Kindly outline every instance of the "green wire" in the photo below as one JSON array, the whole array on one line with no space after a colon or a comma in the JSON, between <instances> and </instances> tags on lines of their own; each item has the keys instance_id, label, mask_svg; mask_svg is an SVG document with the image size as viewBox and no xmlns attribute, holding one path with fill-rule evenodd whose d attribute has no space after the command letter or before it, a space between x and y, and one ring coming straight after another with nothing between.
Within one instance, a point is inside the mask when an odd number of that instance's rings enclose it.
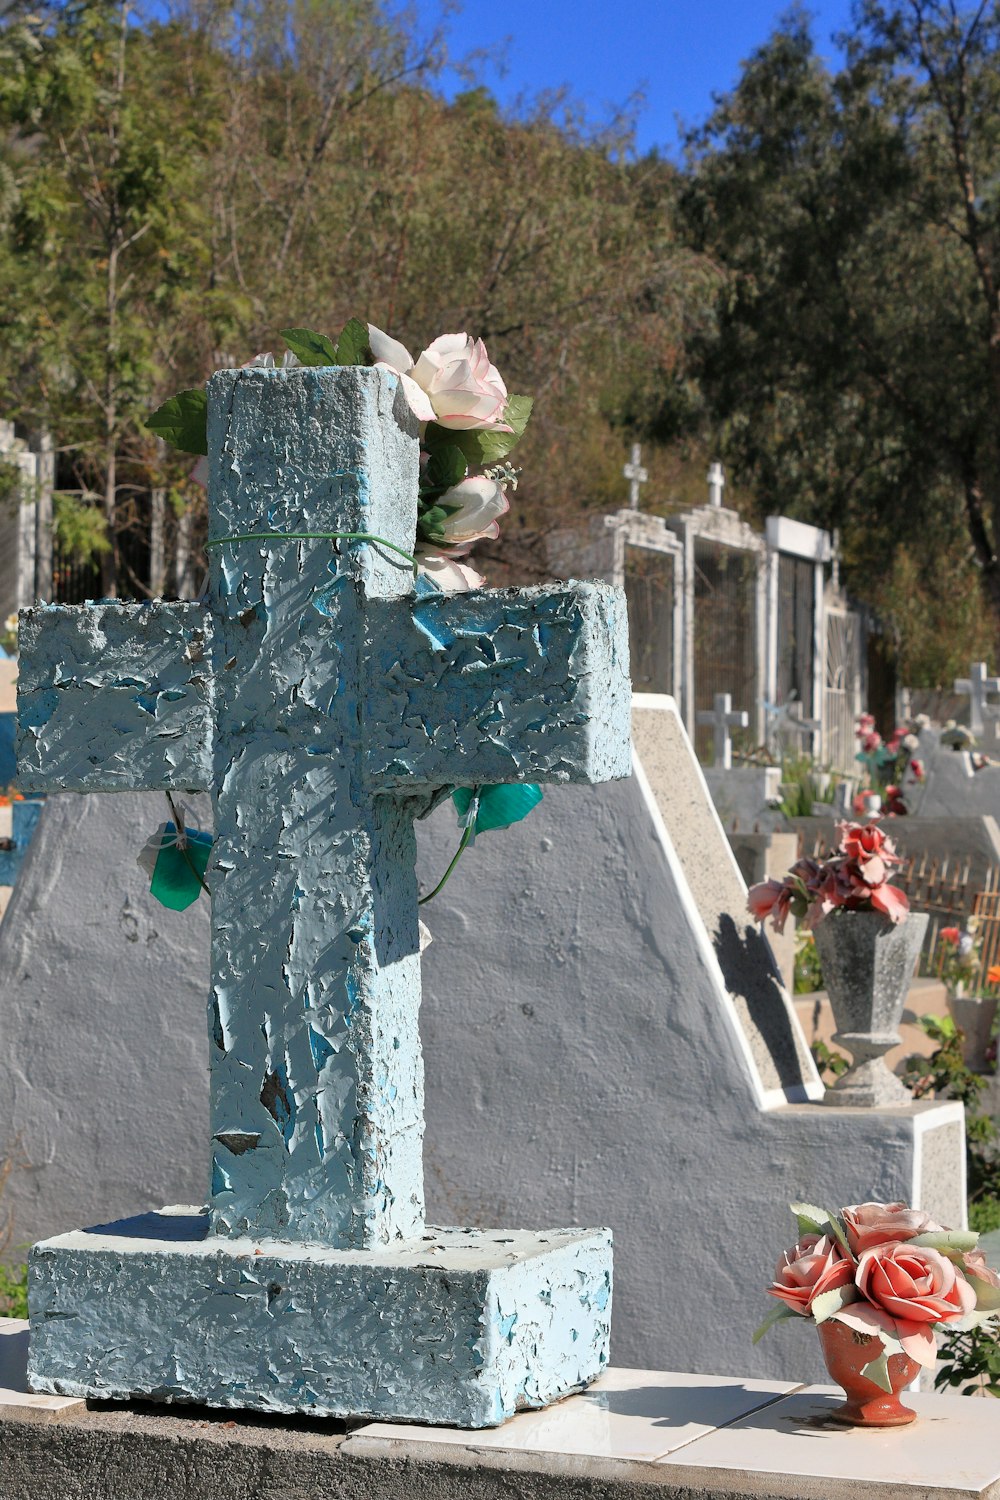
<instances>
[{"instance_id":1,"label":"green wire","mask_svg":"<svg viewBox=\"0 0 1000 1500\"><path fill-rule=\"evenodd\" d=\"M434 898L442 889L449 879L465 849L468 845L474 833L474 823L470 823L465 829L457 850L441 879L431 892L419 899L418 906L422 906Z\"/></svg>"},{"instance_id":2,"label":"green wire","mask_svg":"<svg viewBox=\"0 0 1000 1500\"><path fill-rule=\"evenodd\" d=\"M410 563L416 576L418 565L417 559L410 553L395 544L380 536L371 533L338 531L336 532L298 532L294 533L266 532L233 534L206 542L205 549L239 541L256 540L291 540L308 539L331 540L357 540L378 544L397 554Z\"/></svg>"}]
</instances>

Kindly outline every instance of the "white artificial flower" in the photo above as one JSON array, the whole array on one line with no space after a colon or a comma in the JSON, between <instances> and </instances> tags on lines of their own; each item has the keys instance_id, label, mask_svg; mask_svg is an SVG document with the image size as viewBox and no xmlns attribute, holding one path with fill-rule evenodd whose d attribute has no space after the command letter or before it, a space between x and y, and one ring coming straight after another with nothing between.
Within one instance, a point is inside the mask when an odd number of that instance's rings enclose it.
<instances>
[{"instance_id":1,"label":"white artificial flower","mask_svg":"<svg viewBox=\"0 0 1000 1500\"><path fill-rule=\"evenodd\" d=\"M416 551L418 571L436 585L441 592L448 593L465 592L485 585L485 579L476 570L452 557L418 547Z\"/></svg>"},{"instance_id":2,"label":"white artificial flower","mask_svg":"<svg viewBox=\"0 0 1000 1500\"><path fill-rule=\"evenodd\" d=\"M435 412L428 396L410 376L414 363L412 357L403 345L369 323L369 344L377 366L389 369L398 375L401 381L404 395L413 414L420 421L435 421Z\"/></svg>"},{"instance_id":3,"label":"white artificial flower","mask_svg":"<svg viewBox=\"0 0 1000 1500\"><path fill-rule=\"evenodd\" d=\"M459 556L473 546L476 541L487 538L496 538L499 534L499 518L509 511L509 502L501 486L485 476L469 476L444 492L434 504L448 512L445 519L436 525L433 541L453 556Z\"/></svg>"}]
</instances>

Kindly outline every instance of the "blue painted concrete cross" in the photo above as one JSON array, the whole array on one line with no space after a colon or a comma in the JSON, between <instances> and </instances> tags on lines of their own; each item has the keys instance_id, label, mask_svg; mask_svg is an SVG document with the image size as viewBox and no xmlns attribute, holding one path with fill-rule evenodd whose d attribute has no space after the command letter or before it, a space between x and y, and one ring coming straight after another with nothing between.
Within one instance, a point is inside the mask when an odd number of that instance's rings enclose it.
<instances>
[{"instance_id":1,"label":"blue painted concrete cross","mask_svg":"<svg viewBox=\"0 0 1000 1500\"><path fill-rule=\"evenodd\" d=\"M413 821L441 787L510 781L593 782L628 775L628 692L624 600L604 584L582 584L448 596L415 592L410 567L376 543L231 539L212 549L208 602L38 607L22 619L18 775L31 790L208 789L213 793L216 840L208 875L212 898L211 1091L213 1173L210 1226L217 1235L277 1237L346 1249L367 1249L420 1234L423 1224L421 1059L417 1023L420 989ZM392 374L374 369L220 371L209 383L209 535L214 540L250 532L361 531L413 549L418 471L417 431Z\"/></svg>"}]
</instances>

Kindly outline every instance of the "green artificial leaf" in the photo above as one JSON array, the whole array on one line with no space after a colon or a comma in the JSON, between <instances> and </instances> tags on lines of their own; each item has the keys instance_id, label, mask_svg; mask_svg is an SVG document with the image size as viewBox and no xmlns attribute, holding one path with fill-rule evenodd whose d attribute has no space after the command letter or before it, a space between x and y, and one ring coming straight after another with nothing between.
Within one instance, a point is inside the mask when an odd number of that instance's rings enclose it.
<instances>
[{"instance_id":1,"label":"green artificial leaf","mask_svg":"<svg viewBox=\"0 0 1000 1500\"><path fill-rule=\"evenodd\" d=\"M796 1219L799 1236L811 1233L822 1235L829 1231L829 1223L831 1216L828 1211L813 1205L801 1202L793 1202L788 1206Z\"/></svg>"},{"instance_id":2,"label":"green artificial leaf","mask_svg":"<svg viewBox=\"0 0 1000 1500\"><path fill-rule=\"evenodd\" d=\"M288 347L304 366L334 366L340 363L336 349L328 336L303 328L292 328L280 331Z\"/></svg>"},{"instance_id":3,"label":"green artificial leaf","mask_svg":"<svg viewBox=\"0 0 1000 1500\"><path fill-rule=\"evenodd\" d=\"M534 399L524 396L509 396L503 417L513 430L509 432L479 429L459 431L443 427L437 423L428 423L425 436L425 445L432 454L448 444L458 447L472 467L481 468L488 467L500 461L512 450L523 434L531 413Z\"/></svg>"},{"instance_id":4,"label":"green artificial leaf","mask_svg":"<svg viewBox=\"0 0 1000 1500\"><path fill-rule=\"evenodd\" d=\"M830 1290L815 1297L811 1305L810 1311L816 1323L821 1324L850 1303L859 1300L859 1294L855 1285L852 1283L847 1285Z\"/></svg>"},{"instance_id":5,"label":"green artificial leaf","mask_svg":"<svg viewBox=\"0 0 1000 1500\"><path fill-rule=\"evenodd\" d=\"M856 1259L849 1243L843 1223L837 1215L829 1212L827 1219L828 1229L843 1250L845 1255L853 1261Z\"/></svg>"},{"instance_id":6,"label":"green artificial leaf","mask_svg":"<svg viewBox=\"0 0 1000 1500\"><path fill-rule=\"evenodd\" d=\"M146 420L145 425L167 442L185 452L207 456L207 394L203 386L182 391L161 404Z\"/></svg>"},{"instance_id":7,"label":"green artificial leaf","mask_svg":"<svg viewBox=\"0 0 1000 1500\"><path fill-rule=\"evenodd\" d=\"M889 1353L884 1347L880 1354L865 1366L861 1373L874 1384L887 1393L892 1393L892 1384L888 1369L888 1363Z\"/></svg>"},{"instance_id":8,"label":"green artificial leaf","mask_svg":"<svg viewBox=\"0 0 1000 1500\"><path fill-rule=\"evenodd\" d=\"M468 463L465 455L460 447L453 443L449 442L434 450L430 455L424 474L424 484L429 491L443 491L459 483L467 477Z\"/></svg>"},{"instance_id":9,"label":"green artificial leaf","mask_svg":"<svg viewBox=\"0 0 1000 1500\"><path fill-rule=\"evenodd\" d=\"M186 848L182 849L175 843L166 842L175 836L175 825L167 822L163 841L156 859L149 891L159 903L172 910L184 910L195 901L202 892L202 883L213 843L211 834L186 829Z\"/></svg>"},{"instance_id":10,"label":"green artificial leaf","mask_svg":"<svg viewBox=\"0 0 1000 1500\"><path fill-rule=\"evenodd\" d=\"M752 1344L757 1344L770 1329L778 1322L788 1318L802 1316L786 1303L779 1301L769 1312L762 1323L752 1336Z\"/></svg>"},{"instance_id":11,"label":"green artificial leaf","mask_svg":"<svg viewBox=\"0 0 1000 1500\"><path fill-rule=\"evenodd\" d=\"M966 1269L964 1273L966 1279L972 1287L976 1294L976 1313L994 1314L1000 1310L1000 1289Z\"/></svg>"},{"instance_id":12,"label":"green artificial leaf","mask_svg":"<svg viewBox=\"0 0 1000 1500\"><path fill-rule=\"evenodd\" d=\"M930 1231L914 1237L906 1242L914 1246L933 1249L943 1253L971 1251L977 1247L979 1235L976 1231L944 1230L942 1231Z\"/></svg>"},{"instance_id":13,"label":"green artificial leaf","mask_svg":"<svg viewBox=\"0 0 1000 1500\"><path fill-rule=\"evenodd\" d=\"M477 834L495 829L505 828L522 819L542 800L542 790L537 785L524 783L483 786L478 789L478 809L474 828ZM456 788L451 795L461 818L465 817L471 805L473 792L470 788Z\"/></svg>"},{"instance_id":14,"label":"green artificial leaf","mask_svg":"<svg viewBox=\"0 0 1000 1500\"><path fill-rule=\"evenodd\" d=\"M341 366L352 366L365 365L370 355L368 325L355 318L351 318L341 332L336 348L335 363Z\"/></svg>"}]
</instances>

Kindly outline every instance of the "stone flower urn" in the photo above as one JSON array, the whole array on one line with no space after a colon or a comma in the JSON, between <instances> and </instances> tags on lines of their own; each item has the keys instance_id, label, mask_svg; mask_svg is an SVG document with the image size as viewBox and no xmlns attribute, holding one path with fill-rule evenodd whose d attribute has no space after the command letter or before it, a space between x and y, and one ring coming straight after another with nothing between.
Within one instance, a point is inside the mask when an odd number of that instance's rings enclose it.
<instances>
[{"instance_id":1,"label":"stone flower urn","mask_svg":"<svg viewBox=\"0 0 1000 1500\"><path fill-rule=\"evenodd\" d=\"M998 1003L997 996L978 996L964 994L964 984L960 983L948 992L947 1005L951 1017L964 1034L963 1057L967 1067L976 1072L982 1073L991 1067L985 1055L992 1036L992 1030Z\"/></svg>"},{"instance_id":2,"label":"stone flower urn","mask_svg":"<svg viewBox=\"0 0 1000 1500\"><path fill-rule=\"evenodd\" d=\"M881 912L838 908L825 915L813 932L836 1024L833 1040L852 1054L853 1064L825 1094L824 1103L837 1106L880 1107L908 1104L913 1096L885 1064L884 1054L901 1041L898 1028L929 917L925 913L911 913L897 926Z\"/></svg>"}]
</instances>

